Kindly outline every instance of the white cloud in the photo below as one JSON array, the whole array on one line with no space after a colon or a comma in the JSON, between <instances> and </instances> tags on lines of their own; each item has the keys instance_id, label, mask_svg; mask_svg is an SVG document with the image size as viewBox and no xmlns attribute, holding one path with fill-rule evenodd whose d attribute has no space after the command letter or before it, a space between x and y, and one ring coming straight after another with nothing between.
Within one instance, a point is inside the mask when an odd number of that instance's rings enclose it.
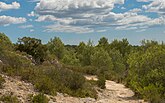
<instances>
[{"instance_id":1,"label":"white cloud","mask_svg":"<svg viewBox=\"0 0 165 103\"><path fill-rule=\"evenodd\" d=\"M128 12L137 13L142 11L142 10L138 8L135 8L131 10Z\"/></svg>"},{"instance_id":2,"label":"white cloud","mask_svg":"<svg viewBox=\"0 0 165 103\"><path fill-rule=\"evenodd\" d=\"M137 13L133 13L133 15L131 12L131 16L129 13L125 13L124 19L123 17L122 19L117 21L116 26L117 24L119 25L115 28L118 30L125 30L140 29L146 29L153 26L161 25L165 25L165 19L163 17L155 18L150 18L146 16L142 15L138 15Z\"/></svg>"},{"instance_id":3,"label":"white cloud","mask_svg":"<svg viewBox=\"0 0 165 103\"><path fill-rule=\"evenodd\" d=\"M138 2L148 2L153 1L155 0L135 0Z\"/></svg>"},{"instance_id":4,"label":"white cloud","mask_svg":"<svg viewBox=\"0 0 165 103\"><path fill-rule=\"evenodd\" d=\"M122 11L123 10L127 9L125 7L121 7Z\"/></svg>"},{"instance_id":5,"label":"white cloud","mask_svg":"<svg viewBox=\"0 0 165 103\"><path fill-rule=\"evenodd\" d=\"M34 21L41 22L47 21L55 23L52 25L46 26L46 30L44 31L54 32L52 31L72 32L76 32L80 33L85 32L92 32L94 31L99 32L99 31L95 29L101 29L100 27L112 28L116 28L118 30L131 30L140 29L138 30L146 29L150 27L160 25L164 25L165 21L164 17L152 18L145 15L140 14L141 11L142 13L142 9L136 8L133 9L123 13L116 13L112 12L112 10L115 6L115 4L124 4L124 0L73 0L40 0L37 4L35 8L35 13L31 11L31 15L32 14L38 18ZM143 0L143 2L153 1L151 0ZM139 2L141 1L142 3L142 0L138 0Z\"/></svg>"},{"instance_id":6,"label":"white cloud","mask_svg":"<svg viewBox=\"0 0 165 103\"><path fill-rule=\"evenodd\" d=\"M34 11L33 11L29 13L28 12L27 16L32 17L36 16L35 15Z\"/></svg>"},{"instance_id":7,"label":"white cloud","mask_svg":"<svg viewBox=\"0 0 165 103\"><path fill-rule=\"evenodd\" d=\"M101 30L99 30L95 31L100 33L101 32L106 32L108 30L103 30L105 29Z\"/></svg>"},{"instance_id":8,"label":"white cloud","mask_svg":"<svg viewBox=\"0 0 165 103\"><path fill-rule=\"evenodd\" d=\"M139 30L135 31L137 32L143 32L147 30L145 29L141 29Z\"/></svg>"},{"instance_id":9,"label":"white cloud","mask_svg":"<svg viewBox=\"0 0 165 103\"><path fill-rule=\"evenodd\" d=\"M63 25L57 24L59 25L51 25L44 27L46 28L45 32L70 32L83 33L88 33L93 32L93 29L85 27L80 27L67 25Z\"/></svg>"},{"instance_id":10,"label":"white cloud","mask_svg":"<svg viewBox=\"0 0 165 103\"><path fill-rule=\"evenodd\" d=\"M158 13L162 15L165 15L165 0L156 0L152 2L148 5L143 5L143 9L144 9L148 12L154 12Z\"/></svg>"},{"instance_id":11,"label":"white cloud","mask_svg":"<svg viewBox=\"0 0 165 103\"><path fill-rule=\"evenodd\" d=\"M30 32L34 32L34 29L30 29Z\"/></svg>"},{"instance_id":12,"label":"white cloud","mask_svg":"<svg viewBox=\"0 0 165 103\"><path fill-rule=\"evenodd\" d=\"M0 27L1 25L4 26L12 24L18 24L25 23L26 22L26 18L20 17L16 18L18 17L14 17L2 15L1 17L0 15Z\"/></svg>"},{"instance_id":13,"label":"white cloud","mask_svg":"<svg viewBox=\"0 0 165 103\"><path fill-rule=\"evenodd\" d=\"M60 24L60 26L64 25L63 26L68 29L68 25L70 28L70 26L74 28L77 27L77 29L83 28L82 29L81 31L84 30L84 26L89 26L101 25L106 25L108 24L101 22L104 20L102 19L108 20L107 17L111 15L118 18L119 15L111 14L111 10L114 8L115 4L123 4L124 2L124 0L82 0L84 1L80 0L40 0L40 1L35 8L35 11L37 14L38 15L36 21L40 22L47 21L51 21L55 23ZM75 31L78 32L77 30L73 30L75 33ZM117 19L115 18L111 17L114 19ZM55 27L54 25L53 27ZM59 25L58 26L59 28ZM52 31L52 28L51 29ZM85 29L86 31L86 28Z\"/></svg>"},{"instance_id":14,"label":"white cloud","mask_svg":"<svg viewBox=\"0 0 165 103\"><path fill-rule=\"evenodd\" d=\"M20 4L17 2L12 2L11 4L7 4L3 2L0 2L0 11L8 10L13 9L19 9L20 8Z\"/></svg>"},{"instance_id":15,"label":"white cloud","mask_svg":"<svg viewBox=\"0 0 165 103\"><path fill-rule=\"evenodd\" d=\"M33 25L21 25L23 26L20 26L18 27L24 29L29 28L33 28Z\"/></svg>"},{"instance_id":16,"label":"white cloud","mask_svg":"<svg viewBox=\"0 0 165 103\"><path fill-rule=\"evenodd\" d=\"M28 0L28 2L39 2L41 0Z\"/></svg>"},{"instance_id":17,"label":"white cloud","mask_svg":"<svg viewBox=\"0 0 165 103\"><path fill-rule=\"evenodd\" d=\"M130 15L130 13L128 17L128 15L126 16L124 16L126 17L122 19L117 21L118 24L121 25L133 24L138 23L150 21L151 19L145 16L141 15L134 14ZM140 19L139 20L139 18L140 18Z\"/></svg>"}]
</instances>

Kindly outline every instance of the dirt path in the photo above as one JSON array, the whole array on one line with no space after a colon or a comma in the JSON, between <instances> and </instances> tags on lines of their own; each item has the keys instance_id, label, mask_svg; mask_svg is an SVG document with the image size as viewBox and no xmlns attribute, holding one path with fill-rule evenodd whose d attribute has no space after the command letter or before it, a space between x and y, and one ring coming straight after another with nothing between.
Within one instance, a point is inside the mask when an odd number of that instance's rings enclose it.
<instances>
[{"instance_id":1,"label":"dirt path","mask_svg":"<svg viewBox=\"0 0 165 103\"><path fill-rule=\"evenodd\" d=\"M99 96L97 103L146 103L148 102L144 102L143 100L137 100L133 99L134 93L133 91L128 88L127 88L122 84L117 83L113 81L107 80L106 81L106 89L104 90L101 91L103 92L99 92L98 98ZM86 79L91 80L97 80L97 77L95 76L86 76L85 75Z\"/></svg>"},{"instance_id":2,"label":"dirt path","mask_svg":"<svg viewBox=\"0 0 165 103\"><path fill-rule=\"evenodd\" d=\"M68 95L60 93L57 93L57 96L52 96L48 95L46 96L50 99L49 103L146 103L142 100L134 100L132 97L134 94L130 89L125 87L124 85L116 83L116 82L111 81L107 80L106 83L106 89L102 90L103 89L98 89L98 99L96 100L92 98L82 98L72 97ZM4 78L6 82L5 81L3 89L0 89L0 96L3 95L8 94L12 94L16 96L17 96L21 103L29 103L29 101L28 96L31 94L35 95L38 94L38 93L34 91L34 88L32 84L28 83L26 83L17 78L13 78L5 75L0 74ZM97 77L95 76L86 76L86 79L91 80L97 80Z\"/></svg>"}]
</instances>

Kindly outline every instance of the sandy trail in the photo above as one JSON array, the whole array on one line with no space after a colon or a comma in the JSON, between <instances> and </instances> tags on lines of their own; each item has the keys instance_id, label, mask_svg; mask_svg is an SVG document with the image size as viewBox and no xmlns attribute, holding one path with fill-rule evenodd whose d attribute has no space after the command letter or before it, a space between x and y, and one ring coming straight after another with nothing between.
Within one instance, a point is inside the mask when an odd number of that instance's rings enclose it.
<instances>
[{"instance_id":1,"label":"sandy trail","mask_svg":"<svg viewBox=\"0 0 165 103\"><path fill-rule=\"evenodd\" d=\"M146 103L142 100L136 100L131 97L134 95L134 92L128 88L127 88L122 84L117 83L112 81L107 80L106 83L106 89L102 90L103 89L98 89L98 99L96 100L92 98L82 98L72 97L68 95L60 93L57 93L57 96L52 96L48 95L46 96L50 99L49 103ZM28 98L29 95L31 94L35 95L38 94L38 93L34 91L34 88L32 84L28 83L26 83L17 78L14 78L4 75L1 74L4 79L5 79L6 83L4 83L4 88L2 89L0 89L0 95L8 94L12 93L13 95L17 96L21 103L28 103L30 102ZM96 76L84 76L89 80L98 80Z\"/></svg>"},{"instance_id":2,"label":"sandy trail","mask_svg":"<svg viewBox=\"0 0 165 103\"><path fill-rule=\"evenodd\" d=\"M100 95L98 95L99 97L97 102L95 103L146 103L148 102L144 102L143 100L137 100L133 98L134 94L134 93L131 89L127 88L122 84L117 83L113 81L107 80L106 81L106 89L101 92L103 93L97 93ZM87 80L98 80L96 76L85 76Z\"/></svg>"}]
</instances>

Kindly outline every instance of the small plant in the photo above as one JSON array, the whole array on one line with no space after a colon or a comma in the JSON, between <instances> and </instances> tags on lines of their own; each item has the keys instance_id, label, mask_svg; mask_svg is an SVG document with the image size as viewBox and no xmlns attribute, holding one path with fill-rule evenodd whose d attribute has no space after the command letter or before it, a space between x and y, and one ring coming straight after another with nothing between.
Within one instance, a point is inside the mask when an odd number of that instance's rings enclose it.
<instances>
[{"instance_id":1,"label":"small plant","mask_svg":"<svg viewBox=\"0 0 165 103\"><path fill-rule=\"evenodd\" d=\"M5 82L4 78L0 75L0 88L4 87L3 86L4 81Z\"/></svg>"},{"instance_id":2,"label":"small plant","mask_svg":"<svg viewBox=\"0 0 165 103\"><path fill-rule=\"evenodd\" d=\"M49 99L42 93L41 93L37 95L32 98L32 103L48 103L49 101Z\"/></svg>"},{"instance_id":3,"label":"small plant","mask_svg":"<svg viewBox=\"0 0 165 103\"><path fill-rule=\"evenodd\" d=\"M19 103L19 101L17 97L12 95L4 95L0 97L0 101L4 102L5 103Z\"/></svg>"}]
</instances>

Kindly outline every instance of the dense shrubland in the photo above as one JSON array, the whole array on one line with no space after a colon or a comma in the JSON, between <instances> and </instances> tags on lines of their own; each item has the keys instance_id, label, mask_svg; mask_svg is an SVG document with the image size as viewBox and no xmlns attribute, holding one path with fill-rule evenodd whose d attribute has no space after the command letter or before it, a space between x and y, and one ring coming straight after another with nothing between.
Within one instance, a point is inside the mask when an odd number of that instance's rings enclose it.
<instances>
[{"instance_id":1,"label":"dense shrubland","mask_svg":"<svg viewBox=\"0 0 165 103\"><path fill-rule=\"evenodd\" d=\"M129 87L135 92L137 97L145 99L154 103L164 103L165 99L165 46L163 43L161 44L155 41L143 40L142 45L136 46L131 45L126 39L119 40L115 40L110 43L109 44L108 40L104 37L99 40L97 45L95 45L90 41L86 43L82 42L78 45L65 45L60 39L56 37L52 39L46 44L42 44L41 40L34 38L27 37L19 38L17 44L12 44L8 37L7 38L4 34L0 34L0 60L1 60L0 64L1 72L5 73L12 76L21 76L22 80L30 82L34 85L36 90L42 93L54 95L58 92L66 93L73 96L86 97L90 97L97 98L96 92L93 87L97 85L97 86L101 88L105 88L105 80L108 79L113 80L117 82L121 82L125 84ZM99 79L96 84L95 82L85 80L84 76L82 76L87 74L92 75L97 75Z\"/></svg>"}]
</instances>

